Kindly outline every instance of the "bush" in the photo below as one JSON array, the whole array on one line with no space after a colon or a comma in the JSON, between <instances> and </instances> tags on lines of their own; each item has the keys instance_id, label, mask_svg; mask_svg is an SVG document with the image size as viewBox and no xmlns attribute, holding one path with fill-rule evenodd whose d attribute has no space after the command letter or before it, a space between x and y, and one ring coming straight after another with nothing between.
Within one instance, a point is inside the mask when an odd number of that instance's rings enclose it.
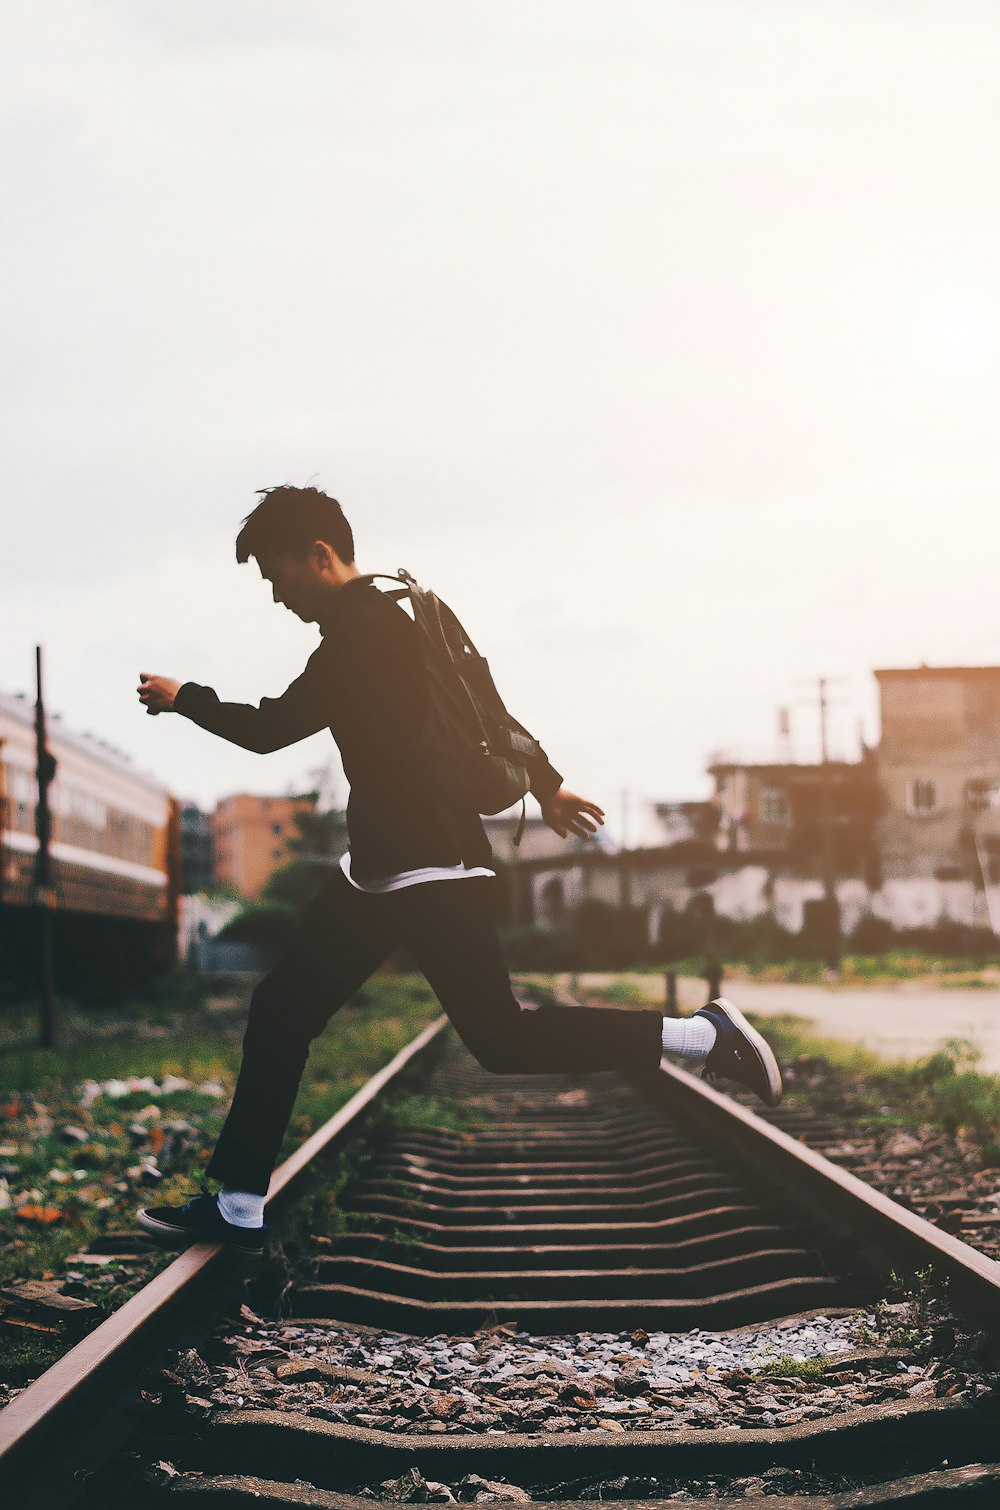
<instances>
[{"instance_id":1,"label":"bush","mask_svg":"<svg viewBox=\"0 0 1000 1510\"><path fill-rule=\"evenodd\" d=\"M576 968L573 963L574 953L574 942L572 930L568 927L546 930L530 927L512 927L500 930L508 966L518 970L557 971Z\"/></svg>"},{"instance_id":2,"label":"bush","mask_svg":"<svg viewBox=\"0 0 1000 1510\"><path fill-rule=\"evenodd\" d=\"M851 946L853 951L861 955L878 955L889 949L895 936L892 926L885 920L869 914L861 918L851 936Z\"/></svg>"},{"instance_id":3,"label":"bush","mask_svg":"<svg viewBox=\"0 0 1000 1510\"><path fill-rule=\"evenodd\" d=\"M290 943L299 915L297 909L286 901L267 901L248 904L219 931L218 939L251 944L261 950L265 955L275 958L283 953Z\"/></svg>"}]
</instances>

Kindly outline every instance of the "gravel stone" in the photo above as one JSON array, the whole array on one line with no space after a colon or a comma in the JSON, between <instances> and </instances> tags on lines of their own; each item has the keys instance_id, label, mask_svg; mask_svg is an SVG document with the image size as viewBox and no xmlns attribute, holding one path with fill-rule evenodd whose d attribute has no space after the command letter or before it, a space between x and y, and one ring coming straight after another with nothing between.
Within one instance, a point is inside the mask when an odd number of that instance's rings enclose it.
<instances>
[{"instance_id":1,"label":"gravel stone","mask_svg":"<svg viewBox=\"0 0 1000 1510\"><path fill-rule=\"evenodd\" d=\"M217 1407L262 1405L400 1434L608 1431L788 1425L853 1409L866 1403L972 1392L970 1382L957 1363L930 1355L836 1364L837 1356L860 1348L880 1326L901 1327L909 1320L906 1305L867 1315L819 1316L728 1333L574 1334L548 1336L494 1329L474 1336L422 1338L337 1324L313 1327L264 1321L245 1310L240 1332L215 1340L211 1367L192 1348L174 1366L175 1376L200 1412L207 1398ZM811 1360L831 1360L830 1369L797 1371ZM787 1371L777 1376L772 1365L788 1359Z\"/></svg>"}]
</instances>

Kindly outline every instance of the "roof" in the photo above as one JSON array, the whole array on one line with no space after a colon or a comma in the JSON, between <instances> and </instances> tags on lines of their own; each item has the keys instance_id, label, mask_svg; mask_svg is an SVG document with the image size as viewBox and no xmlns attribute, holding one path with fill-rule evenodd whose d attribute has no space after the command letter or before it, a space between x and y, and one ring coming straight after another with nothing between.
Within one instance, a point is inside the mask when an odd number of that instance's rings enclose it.
<instances>
[{"instance_id":1,"label":"roof","mask_svg":"<svg viewBox=\"0 0 1000 1510\"><path fill-rule=\"evenodd\" d=\"M90 734L76 733L66 728L58 714L47 713L46 722L47 742L57 757L60 748L71 749L106 768L113 770L137 784L158 794L168 793L166 786L151 775L136 768L130 756ZM7 717L33 730L35 719L35 704L25 696L0 692L0 719Z\"/></svg>"},{"instance_id":2,"label":"roof","mask_svg":"<svg viewBox=\"0 0 1000 1510\"><path fill-rule=\"evenodd\" d=\"M824 768L820 762L758 762L720 759L712 762L707 768L709 774L746 770L787 777L808 776L820 773ZM826 762L826 770L834 772L868 772L866 762L831 759Z\"/></svg>"},{"instance_id":3,"label":"roof","mask_svg":"<svg viewBox=\"0 0 1000 1510\"><path fill-rule=\"evenodd\" d=\"M875 669L873 673L876 678L899 677L908 678L995 678L1000 677L1000 666L932 666L922 665L917 667L903 668L889 668Z\"/></svg>"}]
</instances>

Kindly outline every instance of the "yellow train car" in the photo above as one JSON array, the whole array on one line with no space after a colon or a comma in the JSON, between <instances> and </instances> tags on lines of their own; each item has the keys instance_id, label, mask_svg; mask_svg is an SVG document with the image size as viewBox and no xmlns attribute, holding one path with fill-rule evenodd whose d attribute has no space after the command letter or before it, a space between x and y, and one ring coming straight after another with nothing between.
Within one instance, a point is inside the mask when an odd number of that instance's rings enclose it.
<instances>
[{"instance_id":1,"label":"yellow train car","mask_svg":"<svg viewBox=\"0 0 1000 1510\"><path fill-rule=\"evenodd\" d=\"M57 941L75 967L87 955L95 967L100 951L105 951L108 976L122 975L121 964L139 965L145 957L160 964L175 953L179 870L179 805L163 785L137 769L127 757L91 736L70 732L58 717L48 717L47 746L57 765L50 787L52 904L57 916ZM38 850L36 826L37 787L34 706L26 697L0 694L0 942L16 952L16 932L36 903L34 876Z\"/></svg>"}]
</instances>

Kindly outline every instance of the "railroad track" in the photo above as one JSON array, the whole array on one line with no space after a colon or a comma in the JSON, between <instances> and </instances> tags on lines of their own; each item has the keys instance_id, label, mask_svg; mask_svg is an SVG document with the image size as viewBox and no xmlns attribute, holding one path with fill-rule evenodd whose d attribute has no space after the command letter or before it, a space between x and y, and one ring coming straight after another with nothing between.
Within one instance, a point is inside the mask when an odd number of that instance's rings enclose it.
<instances>
[{"instance_id":1,"label":"railroad track","mask_svg":"<svg viewBox=\"0 0 1000 1510\"><path fill-rule=\"evenodd\" d=\"M316 1230L280 1321L246 1311L148 1383L127 1440L122 1419L90 1461L105 1463L76 1496L87 1507L310 1505L350 1510L378 1499L625 1499L650 1504L684 1493L726 1502L851 1510L886 1505L1000 1504L996 1411L981 1361L973 1387L951 1387L946 1366L880 1338L857 1341L855 1314L885 1296L887 1273L935 1266L968 1328L994 1329L1000 1314L1000 1266L933 1227L690 1075L665 1065L647 1081L488 1076L435 1024L279 1171L276 1188L286 1198L320 1153L348 1141L363 1114L425 1063L423 1115L385 1138L338 1197L335 1230ZM0 1413L0 1468L28 1504L74 1503L66 1469L53 1461L53 1442L72 1443L61 1463L75 1464L81 1431L94 1434L113 1383L146 1359L166 1327L206 1338L221 1301L206 1279L226 1265L206 1244L185 1254L101 1329ZM737 1374L755 1380L749 1349L829 1348L834 1376L869 1385L817 1408L738 1406ZM197 1321L187 1301L200 1282L208 1298ZM790 1399L799 1361L773 1391Z\"/></svg>"}]
</instances>

